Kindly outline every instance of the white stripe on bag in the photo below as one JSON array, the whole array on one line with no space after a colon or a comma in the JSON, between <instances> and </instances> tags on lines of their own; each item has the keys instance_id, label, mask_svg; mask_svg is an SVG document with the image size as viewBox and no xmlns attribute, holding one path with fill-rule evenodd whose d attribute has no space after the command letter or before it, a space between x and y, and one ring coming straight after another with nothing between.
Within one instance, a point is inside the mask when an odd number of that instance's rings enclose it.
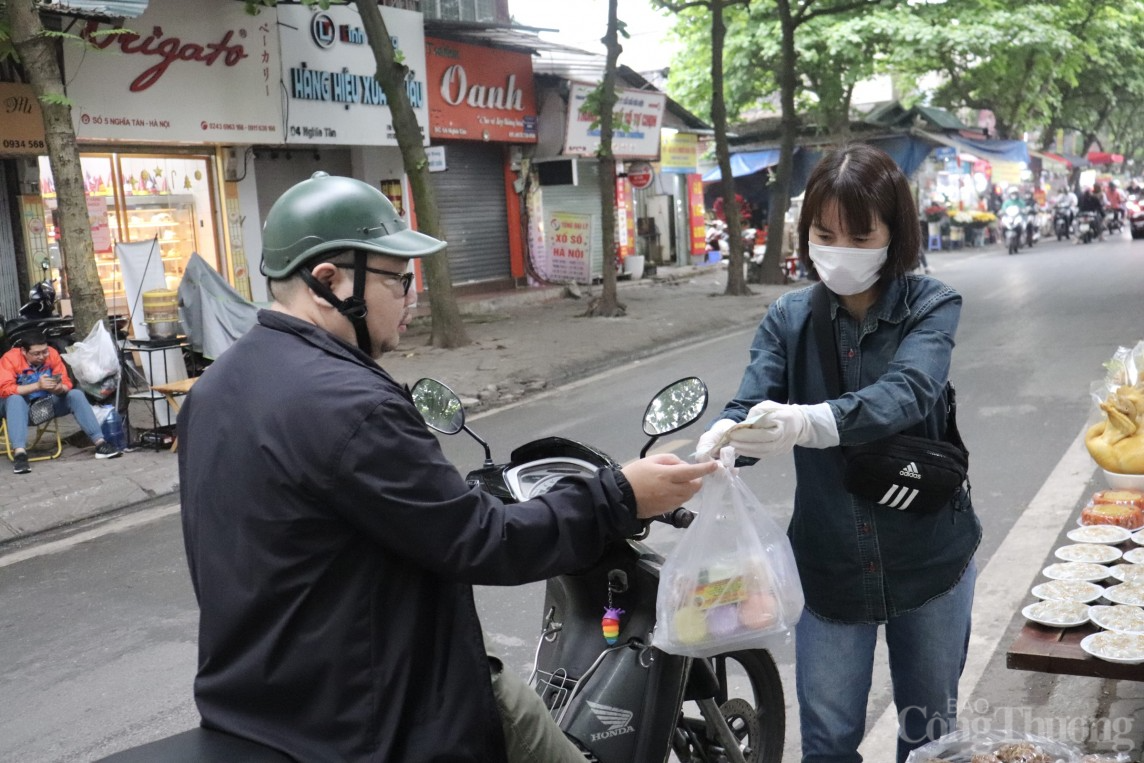
<instances>
[{"instance_id":1,"label":"white stripe on bag","mask_svg":"<svg viewBox=\"0 0 1144 763\"><path fill-rule=\"evenodd\" d=\"M892 485L890 489L878 503L884 505L900 510L906 510L916 497L919 491L915 489L912 490L907 486Z\"/></svg>"}]
</instances>

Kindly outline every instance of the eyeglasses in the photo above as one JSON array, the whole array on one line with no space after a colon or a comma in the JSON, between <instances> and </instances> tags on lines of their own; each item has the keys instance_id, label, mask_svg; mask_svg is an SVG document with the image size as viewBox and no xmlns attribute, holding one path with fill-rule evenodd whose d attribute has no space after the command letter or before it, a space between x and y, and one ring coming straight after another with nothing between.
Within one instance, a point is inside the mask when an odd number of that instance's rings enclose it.
<instances>
[{"instance_id":1,"label":"eyeglasses","mask_svg":"<svg viewBox=\"0 0 1144 763\"><path fill-rule=\"evenodd\" d=\"M44 348L46 349L34 351L25 350L26 357L32 358L47 357L50 353L50 348Z\"/></svg>"},{"instance_id":2,"label":"eyeglasses","mask_svg":"<svg viewBox=\"0 0 1144 763\"><path fill-rule=\"evenodd\" d=\"M396 272L365 266L364 270L368 272L385 276L396 279L400 282L403 290L403 296L408 294L414 279L414 274L408 271L404 272ZM339 264L335 263L336 267L351 270L355 269L354 264Z\"/></svg>"}]
</instances>

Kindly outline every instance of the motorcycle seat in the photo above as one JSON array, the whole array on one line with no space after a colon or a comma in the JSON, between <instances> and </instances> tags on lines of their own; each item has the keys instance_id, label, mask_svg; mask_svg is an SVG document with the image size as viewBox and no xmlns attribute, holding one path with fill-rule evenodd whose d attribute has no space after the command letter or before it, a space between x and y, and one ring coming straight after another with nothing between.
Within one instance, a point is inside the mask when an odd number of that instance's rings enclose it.
<instances>
[{"instance_id":1,"label":"motorcycle seat","mask_svg":"<svg viewBox=\"0 0 1144 763\"><path fill-rule=\"evenodd\" d=\"M227 733L199 727L140 746L123 751L101 759L95 763L153 763L158 760L167 763L294 763L292 758L274 749Z\"/></svg>"}]
</instances>

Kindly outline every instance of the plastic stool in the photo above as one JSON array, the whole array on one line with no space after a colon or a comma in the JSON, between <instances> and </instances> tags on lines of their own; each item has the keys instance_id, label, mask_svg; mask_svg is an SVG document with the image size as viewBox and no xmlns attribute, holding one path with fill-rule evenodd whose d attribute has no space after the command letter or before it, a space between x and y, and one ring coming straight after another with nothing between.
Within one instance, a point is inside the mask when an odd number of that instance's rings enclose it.
<instances>
[{"instance_id":1,"label":"plastic stool","mask_svg":"<svg viewBox=\"0 0 1144 763\"><path fill-rule=\"evenodd\" d=\"M942 239L940 234L936 235L930 235L928 241L928 250L933 251L939 251L942 247Z\"/></svg>"}]
</instances>

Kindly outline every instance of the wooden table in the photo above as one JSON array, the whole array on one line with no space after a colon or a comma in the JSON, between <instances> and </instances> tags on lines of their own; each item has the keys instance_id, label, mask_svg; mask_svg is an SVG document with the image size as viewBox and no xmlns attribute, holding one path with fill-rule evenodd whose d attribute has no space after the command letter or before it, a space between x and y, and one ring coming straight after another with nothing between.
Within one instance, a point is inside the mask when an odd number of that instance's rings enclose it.
<instances>
[{"instance_id":1,"label":"wooden table","mask_svg":"<svg viewBox=\"0 0 1144 763\"><path fill-rule=\"evenodd\" d=\"M177 414L180 408L177 398L187 394L200 377L193 377L182 380L158 385L151 386L152 391L162 394L165 398L170 406ZM177 447L177 435L173 441L171 451L176 453Z\"/></svg>"},{"instance_id":2,"label":"wooden table","mask_svg":"<svg viewBox=\"0 0 1144 763\"><path fill-rule=\"evenodd\" d=\"M1080 642L1084 637L1101 630L1091 623L1082 626L1064 629L1049 627L1027 621L1016 638L1009 647L1006 656L1007 668L1047 673L1140 681L1144 681L1144 664L1134 665L1110 662L1092 657L1081 649Z\"/></svg>"}]
</instances>

